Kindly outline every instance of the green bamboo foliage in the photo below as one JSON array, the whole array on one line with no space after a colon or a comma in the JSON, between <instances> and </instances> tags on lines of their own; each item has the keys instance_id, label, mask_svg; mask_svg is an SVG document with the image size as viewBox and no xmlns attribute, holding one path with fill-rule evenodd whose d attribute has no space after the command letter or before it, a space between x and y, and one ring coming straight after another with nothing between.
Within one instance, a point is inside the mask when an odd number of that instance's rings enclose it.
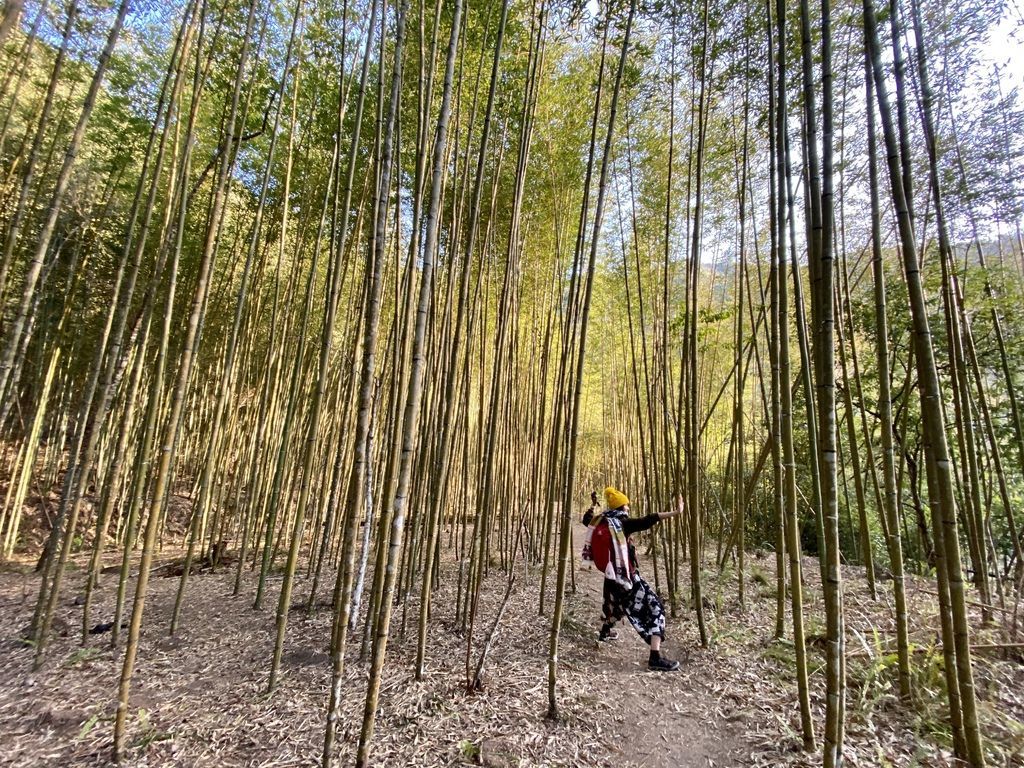
<instances>
[{"instance_id":1,"label":"green bamboo foliage","mask_svg":"<svg viewBox=\"0 0 1024 768\"><path fill-rule=\"evenodd\" d=\"M865 6L865 19L880 115L888 153L889 174L900 237L903 246L904 266L913 320L917 372L921 381L922 413L926 438L929 484L936 511L936 539L941 533L942 549L939 555L943 562L947 587L940 586L940 593L948 590L954 637L953 641L958 694L950 693L954 721L962 718L964 743L959 746L973 765L985 765L977 719L976 703L970 657L966 611L953 487L939 385L918 262L916 240L907 203L908 176L898 166L897 139L882 73L879 47L872 8Z\"/></svg>"},{"instance_id":2,"label":"green bamboo foliage","mask_svg":"<svg viewBox=\"0 0 1024 768\"><path fill-rule=\"evenodd\" d=\"M10 395L17 380L16 372L22 370L15 359L19 349L26 342L21 336L32 328L29 315L61 210L73 168L106 73L109 61L119 37L128 9L127 0L123 0L119 5L116 17L109 31L95 69L71 139L64 153L59 174L47 207L47 217L41 229L25 276L21 299L12 326L5 331L6 339L0 363L0 399L4 404L0 409L0 421L5 421L11 401ZM77 4L73 3L70 10L67 29L71 28ZM55 81L60 75L56 66L51 80ZM5 244L5 258L9 247L7 241L14 241L10 234Z\"/></svg>"}]
</instances>

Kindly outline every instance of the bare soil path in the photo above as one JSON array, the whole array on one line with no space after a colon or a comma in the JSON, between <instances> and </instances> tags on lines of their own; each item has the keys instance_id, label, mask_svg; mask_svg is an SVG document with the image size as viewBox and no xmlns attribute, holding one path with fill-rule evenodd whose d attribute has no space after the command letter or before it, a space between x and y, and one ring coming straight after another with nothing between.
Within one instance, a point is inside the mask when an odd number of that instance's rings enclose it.
<instances>
[{"instance_id":1,"label":"bare soil path","mask_svg":"<svg viewBox=\"0 0 1024 768\"><path fill-rule=\"evenodd\" d=\"M435 598L435 620L429 637L428 674L419 682L412 679L417 603L410 601L405 636L401 634L403 606L397 607L373 755L375 765L610 766L717 766L745 764L739 731L723 718L713 720L703 694L706 675L694 662L670 676L646 671L646 646L625 632L615 647L595 642L601 577L591 572L577 573L578 592L570 597L562 637L559 693L561 721L546 721L546 652L550 618L537 616L537 572L521 578L492 646L485 673L486 691L474 694L464 692L466 636L453 620L454 568ZM281 687L270 697L265 690L274 632L272 601L259 614L250 608L255 585L250 574L241 597L231 598L232 573L194 575L180 632L172 638L166 632L178 579L153 577L132 701L130 766L307 766L318 765L329 678L329 611L322 608L309 620L299 608L292 611ZM76 602L80 571L69 575L48 660L41 671L31 672L32 651L16 639L30 619L38 582L27 566L0 574L0 766L107 765L121 652L109 649L109 634L90 635L84 647L79 644L81 608ZM356 632L347 666L340 765L352 763L361 715L366 667L358 660L361 632ZM503 575L494 568L482 601L472 656L474 666L502 592ZM107 576L94 612L94 623L109 621L116 582ZM304 599L301 580L294 604Z\"/></svg>"},{"instance_id":2,"label":"bare soil path","mask_svg":"<svg viewBox=\"0 0 1024 768\"><path fill-rule=\"evenodd\" d=\"M522 571L488 658L483 693L466 693L466 633L454 613L457 565L449 562L434 600L425 679L413 680L417 600L396 607L371 763L380 766L587 766L630 767L815 766L821 755L801 753L790 643L773 641L774 581L770 558L751 559L747 606L741 611L735 599L735 574L706 574L712 647L702 650L687 610L669 618L666 654L683 662L677 673L649 673L646 647L627 625L614 644L598 644L601 575L579 569L562 626L558 691L561 720L546 721L548 617L538 616L538 569ZM178 579L153 576L131 704L128 766L278 767L319 765L329 678L329 610L322 608L310 618L298 607L291 612L281 685L273 695L266 694L279 575L270 583L266 611L252 611L255 579L247 570L241 597L231 598L232 572L196 574L191 581L180 632L172 638L166 633ZM92 635L80 646L79 570L69 573L56 622L66 635L53 638L45 668L31 672L32 650L16 641L31 615L38 582L29 565L0 571L0 766L107 766L121 651L109 648L109 634ZM869 601L854 571L846 582L851 659L846 765L936 768L955 765L942 738L941 695L930 686L934 655L920 656L922 694L935 697L924 709L908 710L896 702L888 657L878 650L886 640L891 600ZM978 659L975 668L995 765L1020 766L1024 752L1024 675L1018 662ZM361 626L350 640L336 765L352 765L361 720L366 667L359 659ZM486 579L471 655L474 666L504 591L505 575L495 566ZM819 600L808 599L808 630L812 653L812 706L819 728L823 715L822 657L813 635L821 628ZM935 637L933 602L926 579L911 589L916 643L924 649ZM93 623L109 621L117 582L108 575L98 597ZM812 561L807 560L808 595L820 594ZM300 578L293 605L303 606L309 586ZM327 599L332 578L328 573L320 599Z\"/></svg>"},{"instance_id":3,"label":"bare soil path","mask_svg":"<svg viewBox=\"0 0 1024 768\"><path fill-rule=\"evenodd\" d=\"M716 695L709 682L713 654L693 648L692 628L687 621L682 627L677 619L670 619L663 651L668 656L681 662L679 670L669 673L657 673L647 670L648 648L627 623L620 623L616 642L596 643L591 670L592 685L612 708L610 720L602 723L602 736L612 748L622 753L622 764L645 766L731 766L747 763L752 747L745 742L736 721L716 711ZM597 617L602 595L602 577L592 570L577 574L579 597L574 603L574 612L594 614L593 637L597 634Z\"/></svg>"}]
</instances>

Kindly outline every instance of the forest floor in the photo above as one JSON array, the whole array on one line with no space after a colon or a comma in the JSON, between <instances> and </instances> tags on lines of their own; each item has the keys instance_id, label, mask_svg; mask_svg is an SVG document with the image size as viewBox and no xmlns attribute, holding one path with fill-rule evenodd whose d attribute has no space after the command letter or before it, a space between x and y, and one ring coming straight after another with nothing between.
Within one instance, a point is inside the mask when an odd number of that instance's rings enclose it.
<instances>
[{"instance_id":1,"label":"forest floor","mask_svg":"<svg viewBox=\"0 0 1024 768\"><path fill-rule=\"evenodd\" d=\"M695 620L688 614L669 618L666 654L683 662L677 673L649 673L646 647L626 625L615 643L596 643L602 577L589 569L576 572L576 592L569 595L559 651L559 722L546 721L549 618L537 616L539 569L520 574L487 658L484 692L466 693L466 636L453 621L457 564L449 563L434 599L424 680L413 680L418 601L396 606L370 763L383 766L811 766L820 764L820 754L802 753L791 643L774 640L774 556L750 558L746 607L740 610L732 569L704 577L711 648L700 648ZM297 581L279 687L268 697L266 686L275 633L274 617L280 574L273 576L263 612L252 611L255 577L246 570L242 596L231 598L232 571L193 575L180 630L171 638L167 630L178 578L152 578L131 700L128 766L318 766L330 672L327 652L331 612L322 605L311 619L302 610L309 587L304 578ZM82 560L73 562L44 668L31 672L32 651L17 640L30 620L38 583L29 563L4 568L0 579L0 766L104 765L108 762L121 657L109 647L109 633L92 636L80 646ZM882 583L879 601L870 601L860 568L845 569L850 687L845 752L850 766L954 766L944 722L941 666L931 581L913 579L908 583L914 627L917 696L913 707L902 707L896 698L890 584ZM991 766L1024 766L1024 669L1019 658L1002 660L978 653L975 672ZM359 660L359 631L350 642L341 715L339 765L352 763L361 719L367 666ZM820 739L824 706L821 593L816 560L804 559L813 707ZM472 656L474 666L505 591L505 577L496 566L485 580ZM110 621L117 577L106 575L91 622ZM993 642L985 629L972 639L976 643ZM157 563L173 561L177 553L166 551Z\"/></svg>"}]
</instances>

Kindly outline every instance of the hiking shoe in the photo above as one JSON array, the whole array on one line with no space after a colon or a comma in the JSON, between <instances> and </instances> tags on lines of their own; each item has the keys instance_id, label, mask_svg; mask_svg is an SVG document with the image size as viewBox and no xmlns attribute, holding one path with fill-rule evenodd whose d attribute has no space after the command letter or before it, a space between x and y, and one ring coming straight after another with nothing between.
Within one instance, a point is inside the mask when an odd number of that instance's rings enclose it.
<instances>
[{"instance_id":1,"label":"hiking shoe","mask_svg":"<svg viewBox=\"0 0 1024 768\"><path fill-rule=\"evenodd\" d=\"M605 642L614 641L618 639L618 634L615 629L611 629L606 631L602 629L600 633L598 638L599 642Z\"/></svg>"},{"instance_id":2,"label":"hiking shoe","mask_svg":"<svg viewBox=\"0 0 1024 768\"><path fill-rule=\"evenodd\" d=\"M664 672L673 671L679 668L680 664L678 661L668 659L664 657L660 657L656 659L649 661L648 669L652 671L659 671Z\"/></svg>"}]
</instances>

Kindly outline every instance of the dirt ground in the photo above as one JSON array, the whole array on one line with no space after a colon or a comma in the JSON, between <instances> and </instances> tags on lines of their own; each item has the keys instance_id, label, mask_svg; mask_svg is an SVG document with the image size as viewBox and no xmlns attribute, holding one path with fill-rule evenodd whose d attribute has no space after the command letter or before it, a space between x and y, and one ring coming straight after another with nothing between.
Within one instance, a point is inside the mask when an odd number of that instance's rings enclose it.
<instances>
[{"instance_id":1,"label":"dirt ground","mask_svg":"<svg viewBox=\"0 0 1024 768\"><path fill-rule=\"evenodd\" d=\"M707 576L710 649L699 648L695 621L687 614L670 618L665 652L683 662L680 671L664 675L646 670L647 647L625 626L617 643L596 643L601 581L594 571L577 572L577 591L569 597L559 653L559 722L546 721L549 617L537 616L538 569L521 574L488 656L483 693L465 693L466 637L454 620L455 564L448 564L435 597L424 680L414 681L417 600L396 607L370 763L382 766L768 766L820 764L820 755L801 753L796 692L787 644L772 640L774 601L770 558L752 561L746 610L738 609L733 574ZM131 701L129 766L312 766L320 763L329 679L329 611L323 608L311 618L292 608L280 685L272 695L265 693L274 637L274 612L280 576L272 580L263 612L251 610L256 581L249 571L240 597L231 597L232 572L193 576L179 633L168 637L168 623L178 579L153 576ZM84 649L79 642L82 609L76 604L82 573L70 572L58 616L67 635L53 638L44 668L31 672L32 651L16 641L31 617L38 582L28 567L0 572L0 766L108 765L121 654L109 648L109 634L91 635ZM891 600L866 601L862 584L847 580L849 640L853 659L846 751L849 766L955 766L933 720L896 705L885 650L864 631L869 624L885 629ZM994 765L1024 765L1023 677L1019 662L978 660L979 690L992 736ZM360 631L356 631L347 660L337 764L352 764L362 716L366 667L359 659ZM494 567L486 582L474 639L473 664L504 592L504 575ZM822 656L813 638L820 605L808 605L814 707L819 735L823 716ZM109 621L117 581L107 576L91 621ZM913 595L922 618L927 618L926 581ZM309 582L299 579L293 605L304 605ZM809 572L809 593L821 592Z\"/></svg>"}]
</instances>

